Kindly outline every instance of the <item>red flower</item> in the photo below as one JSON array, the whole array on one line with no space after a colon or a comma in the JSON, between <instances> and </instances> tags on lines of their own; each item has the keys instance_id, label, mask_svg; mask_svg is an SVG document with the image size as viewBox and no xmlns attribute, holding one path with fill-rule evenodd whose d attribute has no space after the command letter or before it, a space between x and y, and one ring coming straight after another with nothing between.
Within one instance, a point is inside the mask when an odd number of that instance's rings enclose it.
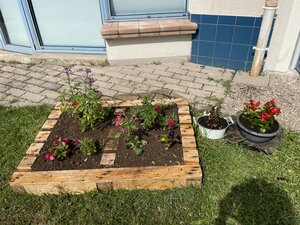
<instances>
[{"instance_id":1,"label":"red flower","mask_svg":"<svg viewBox=\"0 0 300 225\"><path fill-rule=\"evenodd\" d=\"M277 107L275 107L271 109L271 113L274 115L279 115L281 113L281 109Z\"/></svg>"},{"instance_id":2,"label":"red flower","mask_svg":"<svg viewBox=\"0 0 300 225\"><path fill-rule=\"evenodd\" d=\"M171 119L167 120L168 127L169 126L174 126L175 125L175 121Z\"/></svg>"},{"instance_id":3,"label":"red flower","mask_svg":"<svg viewBox=\"0 0 300 225\"><path fill-rule=\"evenodd\" d=\"M74 102L76 103L72 103L72 107L75 108L77 108L78 104L78 102Z\"/></svg>"},{"instance_id":4,"label":"red flower","mask_svg":"<svg viewBox=\"0 0 300 225\"><path fill-rule=\"evenodd\" d=\"M68 143L70 140L69 138L65 137L63 139L62 137L62 142Z\"/></svg>"},{"instance_id":5,"label":"red flower","mask_svg":"<svg viewBox=\"0 0 300 225\"><path fill-rule=\"evenodd\" d=\"M58 146L59 144L59 142L58 141L54 141L53 144L53 146Z\"/></svg>"},{"instance_id":6,"label":"red flower","mask_svg":"<svg viewBox=\"0 0 300 225\"><path fill-rule=\"evenodd\" d=\"M159 106L154 110L158 113L162 112L161 111L161 108Z\"/></svg>"},{"instance_id":7,"label":"red flower","mask_svg":"<svg viewBox=\"0 0 300 225\"><path fill-rule=\"evenodd\" d=\"M254 103L254 100L250 99L252 100L249 100L249 103L252 104Z\"/></svg>"},{"instance_id":8,"label":"red flower","mask_svg":"<svg viewBox=\"0 0 300 225\"><path fill-rule=\"evenodd\" d=\"M276 101L273 99L272 98L271 103L274 107L276 105Z\"/></svg>"},{"instance_id":9,"label":"red flower","mask_svg":"<svg viewBox=\"0 0 300 225\"><path fill-rule=\"evenodd\" d=\"M266 118L261 118L261 122L264 123L266 122Z\"/></svg>"},{"instance_id":10,"label":"red flower","mask_svg":"<svg viewBox=\"0 0 300 225\"><path fill-rule=\"evenodd\" d=\"M267 119L271 117L272 117L272 115L265 111L263 111L262 114L262 119Z\"/></svg>"},{"instance_id":11,"label":"red flower","mask_svg":"<svg viewBox=\"0 0 300 225\"><path fill-rule=\"evenodd\" d=\"M256 109L257 111L257 107L254 105L250 108L255 111Z\"/></svg>"},{"instance_id":12,"label":"red flower","mask_svg":"<svg viewBox=\"0 0 300 225\"><path fill-rule=\"evenodd\" d=\"M256 102L255 106L258 107L259 107L261 103L260 102L259 100L258 102Z\"/></svg>"}]
</instances>

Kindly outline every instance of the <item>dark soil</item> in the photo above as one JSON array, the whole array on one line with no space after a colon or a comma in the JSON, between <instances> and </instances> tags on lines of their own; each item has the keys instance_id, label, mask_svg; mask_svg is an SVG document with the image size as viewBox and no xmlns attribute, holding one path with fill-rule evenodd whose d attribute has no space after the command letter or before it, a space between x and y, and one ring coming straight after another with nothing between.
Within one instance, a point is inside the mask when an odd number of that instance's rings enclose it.
<instances>
[{"instance_id":1,"label":"dark soil","mask_svg":"<svg viewBox=\"0 0 300 225\"><path fill-rule=\"evenodd\" d=\"M53 142L57 140L60 137L67 137L71 139L77 138L82 139L87 136L98 142L106 141L108 134L110 128L115 126L113 123L113 119L110 119L104 123L100 124L96 124L95 128L81 133L79 122L69 114L63 113L59 119L43 148L40 154L37 158L32 167L32 171L44 171L63 170L86 169L92 169L101 168L104 166L100 166L100 161L103 153L99 151L95 154L88 156L82 153L78 149L66 159L62 160L55 159L54 161L47 160L45 157L47 150L53 146ZM117 151L115 164L114 167L129 167L152 166L163 166L183 164L183 155L181 143L177 143L169 149L165 149L165 145L159 141L159 136L162 134L167 134L168 130L159 129L158 127L145 133L140 134L142 138L147 141L147 145L143 147L143 153L140 157L136 155L133 150L125 148L125 142L123 137L120 137ZM177 116L177 108L173 108L167 111L167 113L174 112ZM180 128L175 128L175 137L180 134Z\"/></svg>"},{"instance_id":2,"label":"dark soil","mask_svg":"<svg viewBox=\"0 0 300 225\"><path fill-rule=\"evenodd\" d=\"M214 130L218 130L226 128L228 125L227 121L223 118L220 118L219 124L215 127L212 127L208 126L208 120L209 116L202 116L204 117L200 117L198 120L198 123L202 126L206 128Z\"/></svg>"},{"instance_id":3,"label":"dark soil","mask_svg":"<svg viewBox=\"0 0 300 225\"><path fill-rule=\"evenodd\" d=\"M55 126L43 148L33 165L32 168L33 171L39 171L62 170L81 169L96 168L100 168L100 161L102 153L98 151L97 154L92 155L88 156L80 152L79 149L75 150L69 157L63 160L59 160L57 159L53 161L47 160L45 157L47 150L53 146L53 142L58 140L59 137L67 137L71 139L75 139L77 138L82 139L87 136L91 138L97 142L101 142L107 139L109 129L112 124L112 120L109 120L104 123L100 123L96 124L94 129L90 129L82 133L81 131L79 122L68 113L63 113Z\"/></svg>"},{"instance_id":4,"label":"dark soil","mask_svg":"<svg viewBox=\"0 0 300 225\"><path fill-rule=\"evenodd\" d=\"M183 155L181 143L177 143L170 148L165 150L165 145L159 141L159 136L163 134L167 134L169 132L166 130L159 130L155 129L150 131L146 134L142 135L143 140L146 140L148 144L143 147L143 154L139 156L136 155L133 150L125 148L125 143L124 138L120 139L118 147L115 165L119 167L125 167L146 166L159 166L176 165L183 164ZM181 133L178 127L175 131L175 137Z\"/></svg>"},{"instance_id":5,"label":"dark soil","mask_svg":"<svg viewBox=\"0 0 300 225\"><path fill-rule=\"evenodd\" d=\"M251 126L251 125L247 119L242 116L241 117L240 115L239 120L241 123L243 125L248 129L255 132L260 133L259 129L252 127ZM279 128L279 125L277 121L275 120L273 124L271 126L270 124L270 129L265 132L267 134L276 132Z\"/></svg>"}]
</instances>

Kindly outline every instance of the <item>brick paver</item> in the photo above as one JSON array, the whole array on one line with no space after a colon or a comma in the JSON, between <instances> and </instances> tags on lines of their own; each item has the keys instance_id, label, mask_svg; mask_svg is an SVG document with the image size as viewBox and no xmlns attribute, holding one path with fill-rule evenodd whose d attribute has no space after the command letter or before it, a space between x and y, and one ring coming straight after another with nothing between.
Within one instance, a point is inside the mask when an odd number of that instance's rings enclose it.
<instances>
[{"instance_id":1,"label":"brick paver","mask_svg":"<svg viewBox=\"0 0 300 225\"><path fill-rule=\"evenodd\" d=\"M175 97L184 97L190 101L194 101L201 105L210 103L208 99L213 96L219 98L223 98L226 88L222 86L220 80L231 81L234 75L233 71L189 63L177 63L147 64L131 66L104 66L106 67L97 66L73 65L71 69L74 73L70 77L77 80L80 75L83 74L82 70L89 67L92 71L92 75L96 81L94 84L102 93L104 99L118 98L123 100L135 98L138 96L143 96L147 93L155 93L157 97L164 97L168 96ZM16 64L0 62L0 104L18 106L42 104L55 104L61 90L66 89L65 75L63 72L63 66L48 64L47 61L36 65Z\"/></svg>"}]
</instances>

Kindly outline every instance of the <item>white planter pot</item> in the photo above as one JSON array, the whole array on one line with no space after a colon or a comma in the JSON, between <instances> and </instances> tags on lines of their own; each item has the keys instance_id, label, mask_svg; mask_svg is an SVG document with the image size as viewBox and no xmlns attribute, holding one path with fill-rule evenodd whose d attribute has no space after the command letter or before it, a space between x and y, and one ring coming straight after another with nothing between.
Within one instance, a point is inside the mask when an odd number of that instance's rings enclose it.
<instances>
[{"instance_id":1,"label":"white planter pot","mask_svg":"<svg viewBox=\"0 0 300 225\"><path fill-rule=\"evenodd\" d=\"M234 122L231 117L224 117L224 118L227 122L227 126L225 128L221 129L211 129L204 127L198 123L199 118L202 118L200 117L193 117L193 119L194 123L198 126L201 136L205 137L209 139L219 139L223 138L225 133L227 129L230 125L234 124Z\"/></svg>"}]
</instances>

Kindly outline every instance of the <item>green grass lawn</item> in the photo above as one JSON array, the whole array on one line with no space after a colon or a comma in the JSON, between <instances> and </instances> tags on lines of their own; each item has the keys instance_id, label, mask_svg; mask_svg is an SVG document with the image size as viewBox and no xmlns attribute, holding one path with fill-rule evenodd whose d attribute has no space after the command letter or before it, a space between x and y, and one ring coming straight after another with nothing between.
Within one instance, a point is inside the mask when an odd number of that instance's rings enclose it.
<instances>
[{"instance_id":1,"label":"green grass lawn","mask_svg":"<svg viewBox=\"0 0 300 225\"><path fill-rule=\"evenodd\" d=\"M145 190L135 191L95 191L78 196L66 195L32 196L32 195L16 193L11 190L8 184L11 175L38 131L50 112L48 107L6 108L0 106L0 205L0 224L112 224L228 224L240 224L244 225L253 224L259 225L270 224L300 224L300 137L297 133L284 132L281 150L275 150L272 156L250 151L237 145L228 143L224 140L218 141L198 140L204 176L202 187L175 188L170 190L150 192Z\"/></svg>"}]
</instances>

